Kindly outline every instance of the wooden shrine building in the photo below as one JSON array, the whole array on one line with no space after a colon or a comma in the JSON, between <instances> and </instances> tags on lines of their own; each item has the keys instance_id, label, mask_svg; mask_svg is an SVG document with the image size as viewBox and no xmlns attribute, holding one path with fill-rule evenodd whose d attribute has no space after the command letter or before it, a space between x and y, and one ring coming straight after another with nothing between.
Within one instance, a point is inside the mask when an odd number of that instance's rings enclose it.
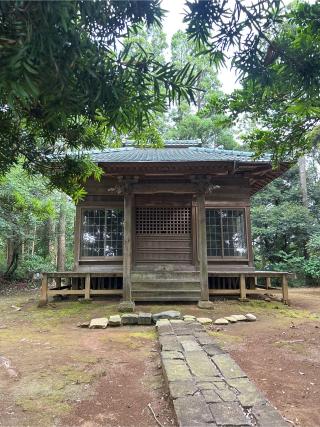
<instances>
[{"instance_id":1,"label":"wooden shrine building","mask_svg":"<svg viewBox=\"0 0 320 427\"><path fill-rule=\"evenodd\" d=\"M201 301L200 305L207 306L211 295L237 295L244 299L250 293L267 292L257 287L257 277L264 277L266 289L272 287L272 277L280 277L284 302L288 301L287 288L287 273L254 271L250 223L250 197L288 169L289 164L281 164L275 171L272 167L269 155L254 161L251 153L246 152L202 147L199 141L166 141L164 148L136 148L129 141L121 148L91 153L92 158L105 172L101 181L88 180L86 187L87 197L76 207L75 236L75 262L73 272L48 273L43 275L42 292L42 303L46 302L50 295L78 295L87 298L97 295L118 295L127 309L135 301Z\"/></svg>"}]
</instances>

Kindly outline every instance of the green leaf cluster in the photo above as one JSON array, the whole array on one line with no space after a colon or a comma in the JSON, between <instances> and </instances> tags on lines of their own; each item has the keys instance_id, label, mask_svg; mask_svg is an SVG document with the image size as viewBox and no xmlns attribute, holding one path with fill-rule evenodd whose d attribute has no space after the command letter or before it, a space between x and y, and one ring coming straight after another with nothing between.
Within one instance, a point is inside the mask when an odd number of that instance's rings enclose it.
<instances>
[{"instance_id":1,"label":"green leaf cluster","mask_svg":"<svg viewBox=\"0 0 320 427\"><path fill-rule=\"evenodd\" d=\"M127 40L141 26L147 29L159 26L163 15L159 0L144 1L90 2L83 0L66 1L17 2L5 1L0 2L0 173L4 174L22 159L24 169L36 173L41 173L49 177L52 184L73 195L76 200L82 196L82 183L89 176L98 174L97 169L84 156L76 155L77 166L71 159L70 153L93 149L99 149L107 145L114 134L127 135L133 132L140 132L150 125L156 115L164 113L170 103L182 101L195 102L197 76L190 63L180 67L162 60L156 53L142 47L138 40ZM54 170L56 174L49 170L52 159L58 162ZM159 38L154 38L153 47L158 43ZM164 44L163 34L160 38Z\"/></svg>"}]
</instances>

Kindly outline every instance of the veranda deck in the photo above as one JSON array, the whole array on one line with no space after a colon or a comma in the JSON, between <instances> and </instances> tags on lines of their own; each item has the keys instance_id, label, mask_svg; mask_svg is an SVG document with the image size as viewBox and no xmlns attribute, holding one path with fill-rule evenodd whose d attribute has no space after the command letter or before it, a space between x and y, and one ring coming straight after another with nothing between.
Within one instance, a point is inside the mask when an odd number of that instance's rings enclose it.
<instances>
[{"instance_id":1,"label":"veranda deck","mask_svg":"<svg viewBox=\"0 0 320 427\"><path fill-rule=\"evenodd\" d=\"M106 272L86 272L72 271L43 273L41 288L40 305L44 305L48 303L48 298L59 295L64 296L76 296L83 297L87 300L94 296L116 296L123 297L123 290L120 283L112 279L122 279L123 275L122 269L116 269ZM217 288L213 288L209 286L209 294L211 297L218 296L239 296L239 299L243 301L250 295L271 293L282 294L282 303L289 304L288 285L288 279L295 276L291 273L287 272L265 271L252 271L208 270L208 278L235 278L239 280L239 285L235 284L234 280L232 286L224 286ZM272 286L272 279L280 279L281 286ZM99 279L104 279L103 284L107 283L107 289L99 283ZM258 284L258 278L264 278L264 285ZM171 301L170 294L170 290L168 290L168 302ZM152 294L149 299L152 300Z\"/></svg>"}]
</instances>

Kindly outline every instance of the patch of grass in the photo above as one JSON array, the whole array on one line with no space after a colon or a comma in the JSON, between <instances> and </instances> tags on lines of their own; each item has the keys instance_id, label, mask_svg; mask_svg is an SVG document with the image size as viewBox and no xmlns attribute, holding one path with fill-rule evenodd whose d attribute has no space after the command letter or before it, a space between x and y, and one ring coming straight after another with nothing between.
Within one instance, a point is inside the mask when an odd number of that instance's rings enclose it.
<instances>
[{"instance_id":1,"label":"patch of grass","mask_svg":"<svg viewBox=\"0 0 320 427\"><path fill-rule=\"evenodd\" d=\"M108 342L112 341L121 344L126 344L129 348L136 349L141 347L141 340L156 340L157 336L154 328L150 328L149 330L127 330L120 328L116 330L112 329L112 333L108 334L108 329L105 334L101 334L99 337L100 340L104 342Z\"/></svg>"},{"instance_id":2,"label":"patch of grass","mask_svg":"<svg viewBox=\"0 0 320 427\"><path fill-rule=\"evenodd\" d=\"M275 346L280 348L284 348L288 349L297 353L306 355L308 352L308 351L303 342L292 342L283 340L279 340L274 343Z\"/></svg>"},{"instance_id":3,"label":"patch of grass","mask_svg":"<svg viewBox=\"0 0 320 427\"><path fill-rule=\"evenodd\" d=\"M67 366L63 366L58 369L58 372L62 374L65 380L66 384L70 383L77 384L90 384L96 379L97 375L95 372L81 369L77 369L73 367Z\"/></svg>"},{"instance_id":4,"label":"patch of grass","mask_svg":"<svg viewBox=\"0 0 320 427\"><path fill-rule=\"evenodd\" d=\"M72 360L83 363L88 364L95 364L97 363L102 359L95 356L90 355L78 354L73 354L72 356Z\"/></svg>"},{"instance_id":5,"label":"patch of grass","mask_svg":"<svg viewBox=\"0 0 320 427\"><path fill-rule=\"evenodd\" d=\"M39 397L35 399L27 397L20 398L16 400L16 404L22 407L24 411L32 412L36 414L40 417L42 422L46 421L48 426L51 418L52 417L60 416L68 412L71 408L70 404L66 402L62 402L54 396L47 397Z\"/></svg>"},{"instance_id":6,"label":"patch of grass","mask_svg":"<svg viewBox=\"0 0 320 427\"><path fill-rule=\"evenodd\" d=\"M88 397L88 389L85 387L106 372L99 367L95 367L89 370L83 365L73 366L75 365L65 365L52 368L51 370L37 371L30 373L22 378L15 386L13 392L15 403L33 415L37 420L36 425L52 425L53 418L67 413L72 407L71 403L84 396Z\"/></svg>"},{"instance_id":7,"label":"patch of grass","mask_svg":"<svg viewBox=\"0 0 320 427\"><path fill-rule=\"evenodd\" d=\"M150 328L149 330L141 331L137 331L129 332L129 336L134 338L138 338L150 340L155 340L157 339L157 335L155 329L156 328Z\"/></svg>"},{"instance_id":8,"label":"patch of grass","mask_svg":"<svg viewBox=\"0 0 320 427\"><path fill-rule=\"evenodd\" d=\"M208 333L216 339L218 344L223 347L224 344L240 343L244 341L243 337L237 335L233 335L219 331L220 332L216 331L207 330Z\"/></svg>"},{"instance_id":9,"label":"patch of grass","mask_svg":"<svg viewBox=\"0 0 320 427\"><path fill-rule=\"evenodd\" d=\"M156 390L162 388L164 383L163 377L161 374L157 375L150 375L152 374L149 375L144 377L143 380L143 384L148 388L152 390Z\"/></svg>"},{"instance_id":10,"label":"patch of grass","mask_svg":"<svg viewBox=\"0 0 320 427\"><path fill-rule=\"evenodd\" d=\"M250 301L242 303L237 304L237 310L242 313L252 312L258 314L270 314L291 319L291 318L300 319L312 320L316 320L320 319L319 316L307 310L297 309L294 308L275 301L270 302L258 300L250 300Z\"/></svg>"}]
</instances>

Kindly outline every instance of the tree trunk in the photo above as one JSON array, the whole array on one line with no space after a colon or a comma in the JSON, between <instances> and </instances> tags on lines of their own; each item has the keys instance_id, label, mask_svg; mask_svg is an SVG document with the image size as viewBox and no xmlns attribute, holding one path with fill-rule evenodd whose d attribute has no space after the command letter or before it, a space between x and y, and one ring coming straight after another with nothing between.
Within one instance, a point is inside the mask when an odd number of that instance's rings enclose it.
<instances>
[{"instance_id":1,"label":"tree trunk","mask_svg":"<svg viewBox=\"0 0 320 427\"><path fill-rule=\"evenodd\" d=\"M13 239L9 238L7 240L7 268L9 268L12 262L13 258L14 247L14 243Z\"/></svg>"},{"instance_id":2,"label":"tree trunk","mask_svg":"<svg viewBox=\"0 0 320 427\"><path fill-rule=\"evenodd\" d=\"M4 277L9 278L11 277L17 268L18 267L19 255L21 248L20 249L21 244L19 244L16 240L12 239L8 239L7 245L7 269L4 274Z\"/></svg>"},{"instance_id":3,"label":"tree trunk","mask_svg":"<svg viewBox=\"0 0 320 427\"><path fill-rule=\"evenodd\" d=\"M56 258L56 253L55 246L56 248L55 241L55 223L53 219L54 218L49 217L45 224L44 230L45 232L44 241L45 245L44 250L44 254L45 256L50 258L51 261L54 261Z\"/></svg>"},{"instance_id":4,"label":"tree trunk","mask_svg":"<svg viewBox=\"0 0 320 427\"><path fill-rule=\"evenodd\" d=\"M35 252L35 243L37 236L37 226L35 223L34 229L32 241L31 246L31 256L33 256Z\"/></svg>"},{"instance_id":5,"label":"tree trunk","mask_svg":"<svg viewBox=\"0 0 320 427\"><path fill-rule=\"evenodd\" d=\"M300 183L300 187L302 198L302 202L305 207L308 208L308 199L307 184L306 165L306 160L304 156L301 156L298 161L299 171Z\"/></svg>"},{"instance_id":6,"label":"tree trunk","mask_svg":"<svg viewBox=\"0 0 320 427\"><path fill-rule=\"evenodd\" d=\"M60 203L59 220L58 225L57 248L57 270L59 271L63 271L65 270L66 254L66 234L65 236L66 230L66 196L62 194Z\"/></svg>"},{"instance_id":7,"label":"tree trunk","mask_svg":"<svg viewBox=\"0 0 320 427\"><path fill-rule=\"evenodd\" d=\"M305 156L303 156L299 158L298 162L299 172L300 184L300 188L302 199L303 206L307 209L309 209L308 200L307 181L306 164L306 160ZM309 257L307 249L307 239L303 244L303 254L306 261ZM305 286L306 284L307 286L310 279L305 274L304 278Z\"/></svg>"}]
</instances>

